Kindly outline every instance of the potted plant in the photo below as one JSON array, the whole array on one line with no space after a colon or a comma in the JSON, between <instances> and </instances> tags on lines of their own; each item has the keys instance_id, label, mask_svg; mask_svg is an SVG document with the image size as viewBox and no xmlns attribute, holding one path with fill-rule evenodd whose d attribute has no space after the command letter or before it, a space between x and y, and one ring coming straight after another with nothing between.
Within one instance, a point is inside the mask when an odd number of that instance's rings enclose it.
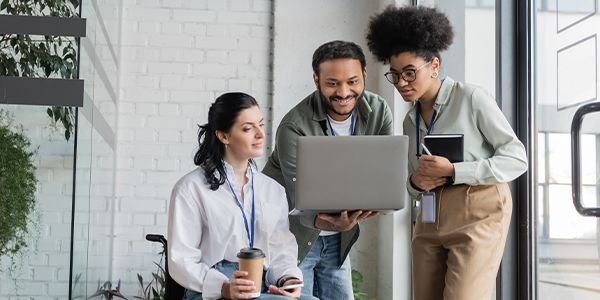
<instances>
[{"instance_id":1,"label":"potted plant","mask_svg":"<svg viewBox=\"0 0 600 300\"><path fill-rule=\"evenodd\" d=\"M8 257L11 261L10 266L2 266L0 261L0 274L6 269L10 270L9 276L15 281L19 270L28 254L31 245L37 243L41 226L41 216L36 195L37 184L35 160L38 149L31 149L31 142L24 132L23 127L13 125L13 115L9 112L0 108L0 227L3 233L0 237L0 257Z\"/></svg>"}]
</instances>

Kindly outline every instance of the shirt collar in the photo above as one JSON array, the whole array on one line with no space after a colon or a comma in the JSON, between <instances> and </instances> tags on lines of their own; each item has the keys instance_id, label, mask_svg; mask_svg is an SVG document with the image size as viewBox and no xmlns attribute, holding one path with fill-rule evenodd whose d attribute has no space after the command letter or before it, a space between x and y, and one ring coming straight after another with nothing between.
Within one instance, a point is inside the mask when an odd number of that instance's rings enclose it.
<instances>
[{"instance_id":1,"label":"shirt collar","mask_svg":"<svg viewBox=\"0 0 600 300\"><path fill-rule=\"evenodd\" d=\"M222 161L222 162L225 167L225 171L228 178L235 178L235 173L234 175L233 167L229 164L223 160ZM250 178L251 174L253 175L257 174L256 173L255 167L250 167L247 169L246 176L248 178Z\"/></svg>"},{"instance_id":2,"label":"shirt collar","mask_svg":"<svg viewBox=\"0 0 600 300\"><path fill-rule=\"evenodd\" d=\"M442 109L447 103L450 97L455 81L451 78L448 75L443 81L435 101L434 104L434 108L438 113L438 117L440 114ZM418 117L416 114L417 105L415 101L413 106L409 112L409 116L414 124L416 124L416 118Z\"/></svg>"}]
</instances>

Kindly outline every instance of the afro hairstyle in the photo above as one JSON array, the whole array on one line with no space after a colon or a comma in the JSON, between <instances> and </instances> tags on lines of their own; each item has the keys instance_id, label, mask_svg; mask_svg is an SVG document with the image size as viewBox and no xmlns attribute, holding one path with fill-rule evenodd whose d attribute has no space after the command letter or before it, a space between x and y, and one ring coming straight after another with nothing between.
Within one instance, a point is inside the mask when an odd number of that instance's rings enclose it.
<instances>
[{"instance_id":1,"label":"afro hairstyle","mask_svg":"<svg viewBox=\"0 0 600 300\"><path fill-rule=\"evenodd\" d=\"M445 50L452 44L454 33L450 22L447 16L436 8L425 7L421 6L409 6L397 7L390 5L382 13L372 16L370 19L366 36L368 47L377 60L385 64L388 63L391 57L402 53L409 52L430 61L434 57L439 57L439 53Z\"/></svg>"}]
</instances>

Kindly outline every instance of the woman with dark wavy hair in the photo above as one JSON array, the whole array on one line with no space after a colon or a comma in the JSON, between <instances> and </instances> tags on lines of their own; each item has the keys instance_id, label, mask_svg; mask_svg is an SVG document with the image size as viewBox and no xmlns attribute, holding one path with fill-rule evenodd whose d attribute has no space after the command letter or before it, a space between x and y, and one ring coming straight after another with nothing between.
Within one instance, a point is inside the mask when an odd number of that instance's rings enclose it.
<instances>
[{"instance_id":1,"label":"woman with dark wavy hair","mask_svg":"<svg viewBox=\"0 0 600 300\"><path fill-rule=\"evenodd\" d=\"M385 76L395 87L405 101L415 103L403 121L404 134L409 135L409 175L407 188L412 200L428 199L420 204L412 243L413 279L415 300L473 300L490 299L505 244L512 211L511 193L507 184L528 170L524 146L518 139L490 93L482 87L455 81L449 77L438 78L441 62L440 53L452 45L453 29L446 15L435 8L421 7L390 7L371 18L366 36L369 48L378 61L391 66ZM425 154L422 144L425 136L431 134L464 134L464 161L452 163L444 157ZM427 204L438 213L429 220L421 215ZM453 185L446 184L449 176L453 179Z\"/></svg>"},{"instance_id":2,"label":"woman with dark wavy hair","mask_svg":"<svg viewBox=\"0 0 600 300\"><path fill-rule=\"evenodd\" d=\"M169 272L173 279L186 288L184 299L194 300L211 299L246 299L258 296L262 299L298 299L301 295L301 288L283 289L278 287L302 283L302 273L297 266L297 245L294 235L289 231L287 202L284 188L273 180L257 171L252 159L262 155L264 138L263 125L264 121L255 98L243 93L226 93L216 99L209 110L208 123L201 126L198 134L199 148L194 158L197 168L180 179L173 189L169 208L168 239ZM248 247L260 248L265 253L263 284L260 295L251 295L247 292L255 289L253 282L242 279L246 272L239 271L236 256L240 249Z\"/></svg>"}]
</instances>

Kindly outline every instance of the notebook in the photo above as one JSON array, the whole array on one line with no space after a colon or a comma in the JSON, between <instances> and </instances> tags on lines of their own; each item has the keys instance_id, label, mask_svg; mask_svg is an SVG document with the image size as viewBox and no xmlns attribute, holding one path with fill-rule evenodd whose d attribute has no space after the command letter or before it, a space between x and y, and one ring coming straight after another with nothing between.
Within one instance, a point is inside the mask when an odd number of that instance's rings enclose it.
<instances>
[{"instance_id":1,"label":"notebook","mask_svg":"<svg viewBox=\"0 0 600 300\"><path fill-rule=\"evenodd\" d=\"M324 136L308 136L297 138L297 165L295 182L296 186L296 200L295 207L289 214L294 215L308 215L322 213L338 213L342 211L368 210L377 211L383 214L404 208L406 193L408 147L409 140L407 136L342 136L338 137Z\"/></svg>"},{"instance_id":2,"label":"notebook","mask_svg":"<svg viewBox=\"0 0 600 300\"><path fill-rule=\"evenodd\" d=\"M433 155L446 157L452 163L464 161L464 134L431 134L425 136L424 140L424 144Z\"/></svg>"},{"instance_id":3,"label":"notebook","mask_svg":"<svg viewBox=\"0 0 600 300\"><path fill-rule=\"evenodd\" d=\"M448 159L451 163L462 162L464 161L464 134L431 134L424 137L424 144L431 153L433 155L442 156ZM451 185L454 183L452 177L448 177L448 179L445 185Z\"/></svg>"}]
</instances>

